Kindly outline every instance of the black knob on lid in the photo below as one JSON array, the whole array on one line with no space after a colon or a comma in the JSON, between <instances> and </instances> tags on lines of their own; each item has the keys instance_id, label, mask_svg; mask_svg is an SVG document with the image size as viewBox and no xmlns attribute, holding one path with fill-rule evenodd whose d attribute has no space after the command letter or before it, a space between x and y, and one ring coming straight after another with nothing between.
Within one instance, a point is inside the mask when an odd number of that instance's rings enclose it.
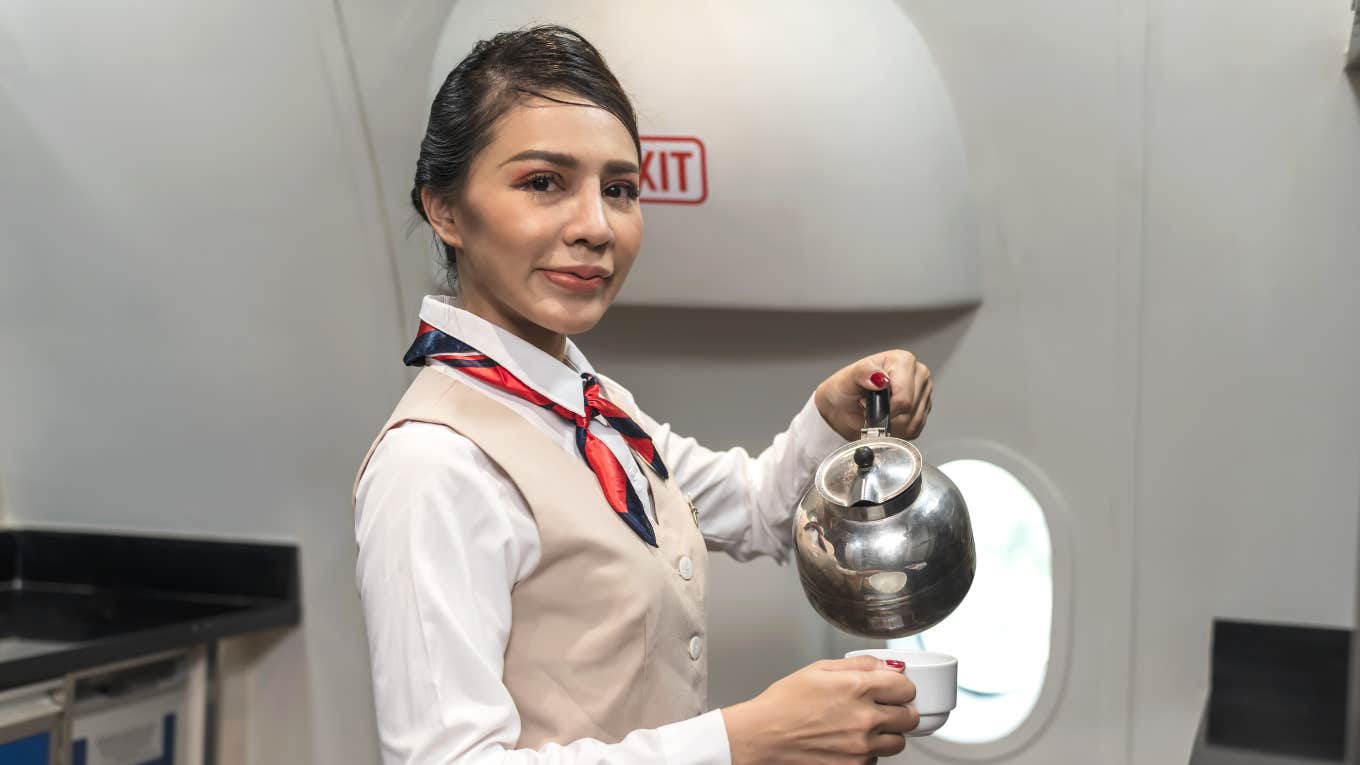
<instances>
[{"instance_id":1,"label":"black knob on lid","mask_svg":"<svg viewBox=\"0 0 1360 765\"><path fill-rule=\"evenodd\" d=\"M854 460L860 472L866 472L872 467L875 457L873 450L867 446L861 446L856 449L854 453Z\"/></svg>"}]
</instances>

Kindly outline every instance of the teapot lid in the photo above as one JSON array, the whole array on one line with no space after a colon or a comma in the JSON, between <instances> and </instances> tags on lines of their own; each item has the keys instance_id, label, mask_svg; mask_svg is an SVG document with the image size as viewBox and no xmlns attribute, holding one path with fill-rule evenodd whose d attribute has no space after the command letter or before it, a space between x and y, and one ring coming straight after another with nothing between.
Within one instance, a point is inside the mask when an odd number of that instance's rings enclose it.
<instances>
[{"instance_id":1,"label":"teapot lid","mask_svg":"<svg viewBox=\"0 0 1360 765\"><path fill-rule=\"evenodd\" d=\"M820 494L829 502L844 507L884 504L906 491L918 481L922 471L922 457L918 449L909 442L890 436L871 436L847 443L830 454L817 469L814 482Z\"/></svg>"}]
</instances>

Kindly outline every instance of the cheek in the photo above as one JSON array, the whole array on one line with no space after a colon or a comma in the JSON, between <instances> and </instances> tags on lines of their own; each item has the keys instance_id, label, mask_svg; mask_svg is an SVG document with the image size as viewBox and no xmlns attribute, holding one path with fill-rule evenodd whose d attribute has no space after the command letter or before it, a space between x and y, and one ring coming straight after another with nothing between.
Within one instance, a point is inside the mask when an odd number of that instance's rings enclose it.
<instances>
[{"instance_id":1,"label":"cheek","mask_svg":"<svg viewBox=\"0 0 1360 765\"><path fill-rule=\"evenodd\" d=\"M517 241L526 243L553 238L560 229L562 224L558 211L530 204L525 204L520 200L513 200L519 204L508 204L503 208L500 223L509 236L514 237Z\"/></svg>"},{"instance_id":2,"label":"cheek","mask_svg":"<svg viewBox=\"0 0 1360 765\"><path fill-rule=\"evenodd\" d=\"M524 206L514 195L489 200L480 210L479 231L483 237L484 249L493 256L494 268L517 270L526 263L535 261L541 252L555 240L556 224L548 216Z\"/></svg>"},{"instance_id":3,"label":"cheek","mask_svg":"<svg viewBox=\"0 0 1360 765\"><path fill-rule=\"evenodd\" d=\"M614 224L615 248L616 258L621 261L626 260L629 266L637 256L641 246L643 230L643 221L640 213L635 215L624 216Z\"/></svg>"}]
</instances>

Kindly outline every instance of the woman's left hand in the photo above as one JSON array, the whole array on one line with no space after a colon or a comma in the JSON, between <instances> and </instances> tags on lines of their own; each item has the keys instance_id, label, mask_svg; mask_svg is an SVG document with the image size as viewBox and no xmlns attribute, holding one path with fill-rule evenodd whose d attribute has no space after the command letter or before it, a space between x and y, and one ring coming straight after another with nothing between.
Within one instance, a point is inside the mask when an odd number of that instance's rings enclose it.
<instances>
[{"instance_id":1,"label":"woman's left hand","mask_svg":"<svg viewBox=\"0 0 1360 765\"><path fill-rule=\"evenodd\" d=\"M858 439L864 420L864 398L867 391L879 390L891 384L890 417L890 431L894 436L910 440L921 434L932 405L931 399L933 388L930 370L907 350L890 350L871 355L842 368L819 385L814 394L814 401L824 420L848 441Z\"/></svg>"}]
</instances>

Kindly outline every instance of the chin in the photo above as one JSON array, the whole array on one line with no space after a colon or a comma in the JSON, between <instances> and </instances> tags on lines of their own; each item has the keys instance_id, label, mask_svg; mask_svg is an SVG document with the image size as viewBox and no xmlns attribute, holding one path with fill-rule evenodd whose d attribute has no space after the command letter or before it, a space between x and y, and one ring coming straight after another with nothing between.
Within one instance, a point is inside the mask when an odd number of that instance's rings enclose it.
<instances>
[{"instance_id":1,"label":"chin","mask_svg":"<svg viewBox=\"0 0 1360 765\"><path fill-rule=\"evenodd\" d=\"M574 335L584 333L595 327L603 316L608 307L593 302L584 306L562 305L548 316L544 316L540 325L553 331L566 335Z\"/></svg>"}]
</instances>

